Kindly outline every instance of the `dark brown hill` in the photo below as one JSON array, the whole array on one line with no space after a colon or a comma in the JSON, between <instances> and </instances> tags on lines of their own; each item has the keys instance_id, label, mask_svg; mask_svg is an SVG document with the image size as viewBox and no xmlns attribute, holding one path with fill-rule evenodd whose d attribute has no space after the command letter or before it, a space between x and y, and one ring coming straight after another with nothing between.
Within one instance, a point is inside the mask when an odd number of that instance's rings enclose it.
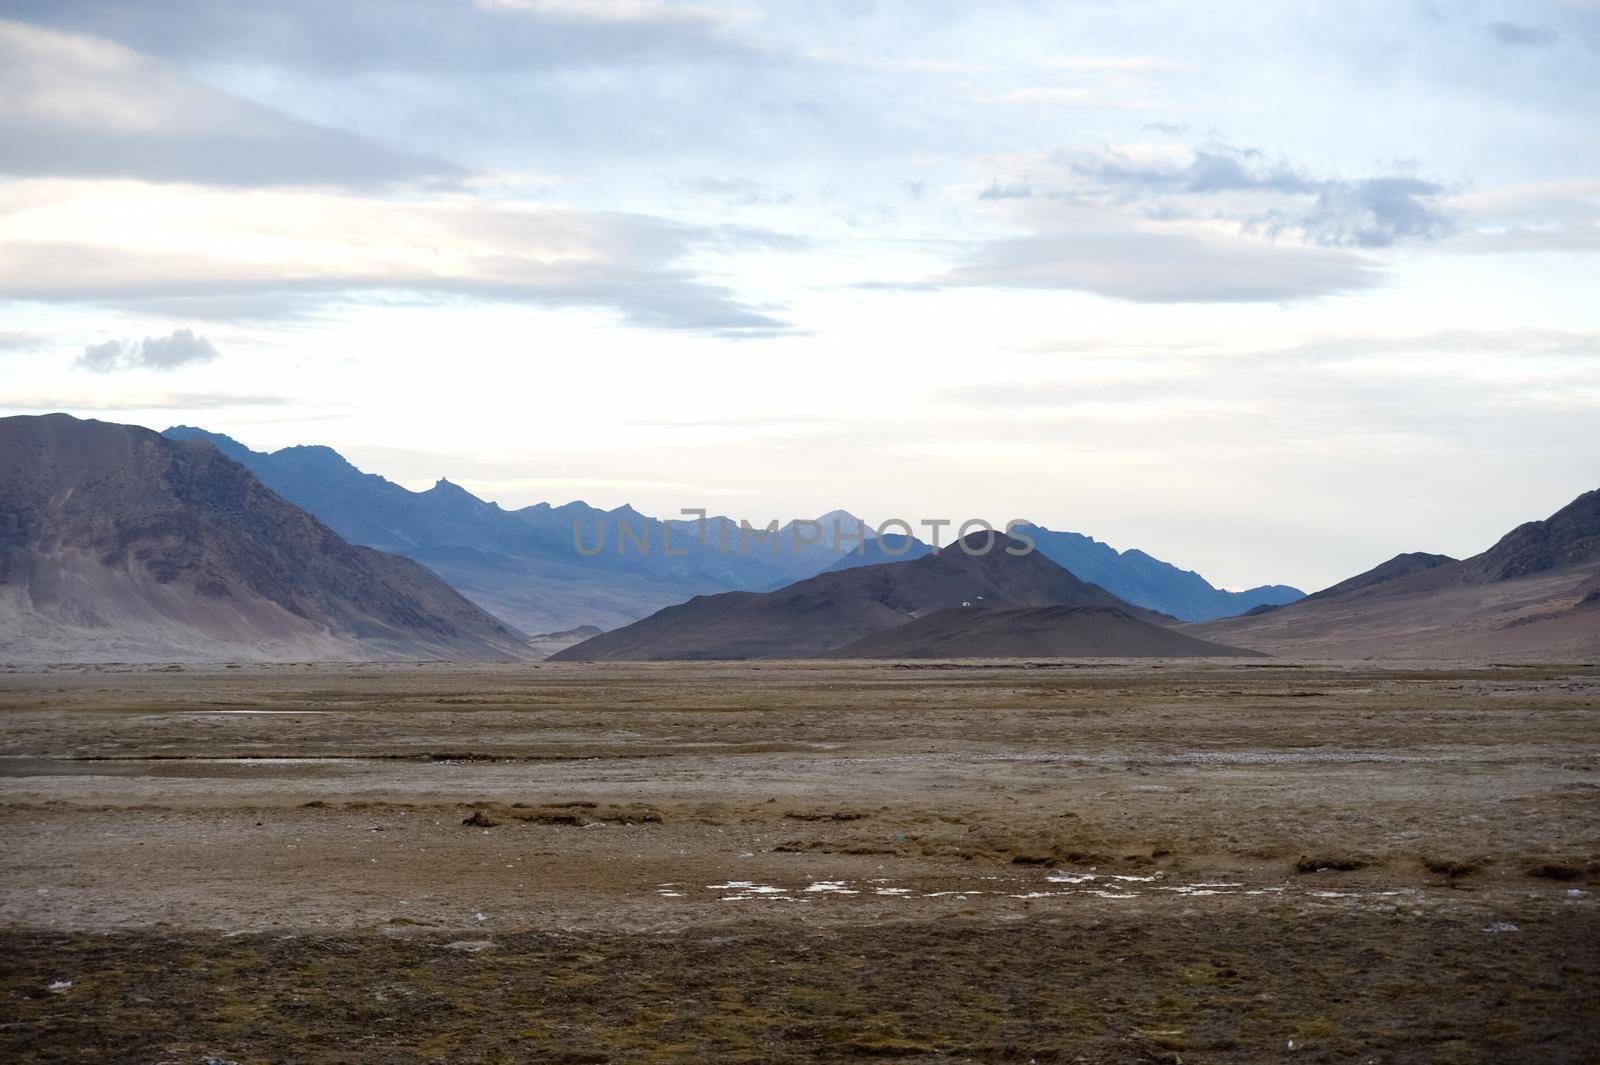
<instances>
[{"instance_id":1,"label":"dark brown hill","mask_svg":"<svg viewBox=\"0 0 1600 1065\"><path fill-rule=\"evenodd\" d=\"M527 653L520 635L480 610L415 562L346 543L319 522L280 498L206 441L173 442L143 428L50 415L0 419L0 660L378 659L397 658L504 659Z\"/></svg>"},{"instance_id":2,"label":"dark brown hill","mask_svg":"<svg viewBox=\"0 0 1600 1065\"><path fill-rule=\"evenodd\" d=\"M1393 581L1418 573L1454 563L1459 561L1447 555L1419 552L1401 553L1369 570L1307 596L1306 600L1326 599Z\"/></svg>"},{"instance_id":3,"label":"dark brown hill","mask_svg":"<svg viewBox=\"0 0 1600 1065\"><path fill-rule=\"evenodd\" d=\"M1600 490L1586 492L1545 520L1521 524L1482 553L1464 560L1422 564L1443 556L1402 555L1373 570L1270 613L1185 627L1193 635L1279 654L1313 657L1442 657L1600 658L1600 610L1595 609L1600 585Z\"/></svg>"},{"instance_id":4,"label":"dark brown hill","mask_svg":"<svg viewBox=\"0 0 1600 1065\"><path fill-rule=\"evenodd\" d=\"M1211 643L1135 617L1113 607L1052 606L1016 609L951 608L930 614L820 656L845 659L1149 657L1181 657L1260 656L1255 652Z\"/></svg>"},{"instance_id":5,"label":"dark brown hill","mask_svg":"<svg viewBox=\"0 0 1600 1065\"><path fill-rule=\"evenodd\" d=\"M1029 552L1017 541L997 534L986 552L987 536L981 532L943 550L912 561L874 565L824 573L769 593L731 593L699 597L553 655L556 660L639 660L800 658L818 655L939 610L966 605L1001 608L1057 605L1114 607L1153 622L1172 619L1125 603L1100 588L1082 581L1038 552Z\"/></svg>"},{"instance_id":6,"label":"dark brown hill","mask_svg":"<svg viewBox=\"0 0 1600 1065\"><path fill-rule=\"evenodd\" d=\"M1528 522L1511 531L1486 552L1467 561L1462 575L1468 580L1502 581L1567 567L1600 561L1600 488L1585 493L1545 520Z\"/></svg>"}]
</instances>

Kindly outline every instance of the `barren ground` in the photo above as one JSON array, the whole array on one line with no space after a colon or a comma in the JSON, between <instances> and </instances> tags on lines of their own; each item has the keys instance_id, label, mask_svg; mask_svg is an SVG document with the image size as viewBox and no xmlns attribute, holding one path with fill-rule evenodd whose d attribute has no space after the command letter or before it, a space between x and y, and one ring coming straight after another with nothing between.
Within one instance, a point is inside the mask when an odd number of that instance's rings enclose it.
<instances>
[{"instance_id":1,"label":"barren ground","mask_svg":"<svg viewBox=\"0 0 1600 1065\"><path fill-rule=\"evenodd\" d=\"M1600 1049L1600 669L1592 665L1215 662L447 666L71 667L0 675L0 1061L622 1061L1160 1061L1595 1062Z\"/></svg>"}]
</instances>

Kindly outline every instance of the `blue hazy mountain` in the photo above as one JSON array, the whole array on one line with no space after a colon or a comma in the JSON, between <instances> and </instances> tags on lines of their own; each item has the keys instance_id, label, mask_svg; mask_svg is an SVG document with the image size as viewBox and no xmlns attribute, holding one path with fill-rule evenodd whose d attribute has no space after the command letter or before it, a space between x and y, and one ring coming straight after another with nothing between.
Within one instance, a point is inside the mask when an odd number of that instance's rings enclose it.
<instances>
[{"instance_id":1,"label":"blue hazy mountain","mask_svg":"<svg viewBox=\"0 0 1600 1065\"><path fill-rule=\"evenodd\" d=\"M557 505L545 503L509 510L479 498L445 478L420 493L357 468L330 447L299 445L269 453L255 451L226 435L180 425L164 433L175 440L202 438L245 466L277 494L309 512L351 542L407 556L429 567L469 598L526 632L548 632L588 625L614 629L696 595L775 589L824 571L921 558L933 550L922 540L893 533L868 537L860 547L850 538L862 524L854 516L839 510L818 518L822 543L809 543L818 533L792 522L780 528L775 543L760 532L753 536L728 517L668 522L672 554L661 551L660 523L628 506L605 510L580 501ZM1127 602L1192 622L1238 615L1258 606L1288 603L1303 597L1300 590L1276 584L1237 593L1215 588L1202 577L1135 550L1120 551L1087 536L1024 525L1041 553L1083 580L1098 585ZM587 557L574 547L574 526L586 551L604 547ZM620 527L633 530L626 546L618 551ZM835 522L845 542L834 550ZM647 553L636 546L643 536L650 536Z\"/></svg>"},{"instance_id":2,"label":"blue hazy mountain","mask_svg":"<svg viewBox=\"0 0 1600 1065\"><path fill-rule=\"evenodd\" d=\"M1296 601L1305 595L1299 589L1284 585L1266 585L1239 592L1217 589L1198 574L1155 558L1137 549L1121 551L1085 535L1030 524L1016 527L1032 538L1037 551L1084 581L1098 585L1124 601L1189 621L1202 621L1235 616L1264 605L1276 606ZM889 534L867 543L866 550L845 555L828 567L834 571L887 562L915 560L933 551L930 545L918 539Z\"/></svg>"},{"instance_id":3,"label":"blue hazy mountain","mask_svg":"<svg viewBox=\"0 0 1600 1065\"><path fill-rule=\"evenodd\" d=\"M312 514L350 542L404 555L428 567L468 598L526 632L551 632L586 625L614 628L696 595L778 587L817 573L837 557L830 545L808 542L818 534L791 521L773 537L759 529L753 533L726 517L667 522L670 552L662 548L662 524L625 505L608 511L579 501L553 506L547 502L509 511L444 478L420 493L358 468L326 446L293 446L269 453L255 451L228 436L181 425L163 434L174 440L206 439L285 499ZM822 539L831 542L832 522L837 518L848 534L860 524L854 517L838 512L824 516Z\"/></svg>"},{"instance_id":4,"label":"blue hazy mountain","mask_svg":"<svg viewBox=\"0 0 1600 1065\"><path fill-rule=\"evenodd\" d=\"M1239 615L1262 605L1281 605L1301 599L1305 593L1288 585L1265 585L1238 592L1215 588L1196 572L1184 570L1135 548L1121 551L1085 535L1030 525L1017 527L1033 539L1037 550L1084 580L1099 585L1125 601L1159 611L1187 621L1201 621Z\"/></svg>"}]
</instances>

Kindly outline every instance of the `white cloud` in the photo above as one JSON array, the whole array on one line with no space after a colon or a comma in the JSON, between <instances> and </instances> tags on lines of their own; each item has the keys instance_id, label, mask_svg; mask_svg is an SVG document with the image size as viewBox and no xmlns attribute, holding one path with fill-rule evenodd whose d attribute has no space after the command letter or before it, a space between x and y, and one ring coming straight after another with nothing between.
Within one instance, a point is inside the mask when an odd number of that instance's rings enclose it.
<instances>
[{"instance_id":1,"label":"white cloud","mask_svg":"<svg viewBox=\"0 0 1600 1065\"><path fill-rule=\"evenodd\" d=\"M1045 65L1059 69L1077 72L1107 72L1136 75L1185 73L1194 70L1193 64L1155 56L1127 56L1123 57L1095 56L1080 56L1048 60Z\"/></svg>"},{"instance_id":2,"label":"white cloud","mask_svg":"<svg viewBox=\"0 0 1600 1065\"><path fill-rule=\"evenodd\" d=\"M476 6L489 10L520 10L551 16L606 23L699 23L711 25L723 25L744 21L753 16L749 12L721 9L695 4L665 2L665 0L473 0Z\"/></svg>"},{"instance_id":3,"label":"white cloud","mask_svg":"<svg viewBox=\"0 0 1600 1065\"><path fill-rule=\"evenodd\" d=\"M179 393L126 393L111 397L96 394L0 395L0 409L12 411L81 412L149 412L179 410L186 411L207 411L286 406L300 401L279 395L183 392Z\"/></svg>"},{"instance_id":4,"label":"white cloud","mask_svg":"<svg viewBox=\"0 0 1600 1065\"><path fill-rule=\"evenodd\" d=\"M1100 90L1081 87L1061 86L1043 86L1010 91L974 98L982 102L1080 108L1126 108L1146 105L1110 98Z\"/></svg>"},{"instance_id":5,"label":"white cloud","mask_svg":"<svg viewBox=\"0 0 1600 1065\"><path fill-rule=\"evenodd\" d=\"M722 178L706 175L672 180L671 186L675 189L711 197L729 206L780 206L793 202L793 194L747 178Z\"/></svg>"},{"instance_id":6,"label":"white cloud","mask_svg":"<svg viewBox=\"0 0 1600 1065\"><path fill-rule=\"evenodd\" d=\"M936 284L1008 288L1077 290L1139 302L1278 302L1371 288L1384 280L1378 263L1340 250L1281 245L1188 232L1139 228L1116 217L1080 215L1049 231L981 243L969 260L932 281Z\"/></svg>"},{"instance_id":7,"label":"white cloud","mask_svg":"<svg viewBox=\"0 0 1600 1065\"><path fill-rule=\"evenodd\" d=\"M1600 251L1600 179L1582 178L1525 183L1478 190L1455 197L1453 204L1467 222L1467 229L1450 247L1475 252Z\"/></svg>"},{"instance_id":8,"label":"white cloud","mask_svg":"<svg viewBox=\"0 0 1600 1065\"><path fill-rule=\"evenodd\" d=\"M495 71L537 75L560 69L588 70L618 65L636 70L639 63L703 61L754 55L727 31L752 19L745 11L658 0L355 0L275 0L271 3L220 4L214 0L164 0L160 3L132 5L92 0L7 0L6 13L19 20L104 37L177 63L243 63L349 79L378 71L408 75L464 72L477 78ZM380 93L393 90L392 83L378 86Z\"/></svg>"},{"instance_id":9,"label":"white cloud","mask_svg":"<svg viewBox=\"0 0 1600 1065\"><path fill-rule=\"evenodd\" d=\"M232 185L331 184L371 185L428 178L451 178L464 174L462 168L388 147L358 135L311 124L228 94L110 40L0 20L0 144L0 173L15 175L126 176L162 181L205 182Z\"/></svg>"},{"instance_id":10,"label":"white cloud","mask_svg":"<svg viewBox=\"0 0 1600 1065\"><path fill-rule=\"evenodd\" d=\"M13 300L178 308L202 315L211 299L231 314L241 300L314 304L365 293L398 292L418 296L613 308L635 324L727 335L780 332L785 323L742 304L725 287L699 280L683 263L693 253L709 254L748 247L796 247L794 239L742 229L683 226L655 217L443 196L394 200L310 190L235 190L128 182L26 181L0 186L0 287Z\"/></svg>"}]
</instances>

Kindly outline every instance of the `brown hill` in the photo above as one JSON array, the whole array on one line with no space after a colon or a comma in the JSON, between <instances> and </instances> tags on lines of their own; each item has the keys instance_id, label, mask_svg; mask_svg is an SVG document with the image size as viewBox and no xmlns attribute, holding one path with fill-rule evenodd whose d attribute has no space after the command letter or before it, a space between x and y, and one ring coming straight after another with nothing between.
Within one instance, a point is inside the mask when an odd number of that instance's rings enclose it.
<instances>
[{"instance_id":1,"label":"brown hill","mask_svg":"<svg viewBox=\"0 0 1600 1065\"><path fill-rule=\"evenodd\" d=\"M1026 549L1020 542L997 534L987 552L985 534L978 533L943 550L912 561L882 564L824 573L769 593L730 593L698 597L553 655L554 660L643 660L797 658L816 656L939 610L967 605L1002 608L1057 605L1115 607L1152 622L1172 619L1125 603L1097 586L1083 582L1038 552L1012 554Z\"/></svg>"},{"instance_id":2,"label":"brown hill","mask_svg":"<svg viewBox=\"0 0 1600 1065\"><path fill-rule=\"evenodd\" d=\"M1181 657L1256 656L1260 653L1211 643L1135 617L1113 607L1053 606L1017 609L952 608L935 612L821 656L842 659L1153 657Z\"/></svg>"},{"instance_id":3,"label":"brown hill","mask_svg":"<svg viewBox=\"0 0 1600 1065\"><path fill-rule=\"evenodd\" d=\"M1401 553L1376 567L1307 596L1307 600L1326 599L1393 581L1459 561L1447 555L1418 552Z\"/></svg>"},{"instance_id":4,"label":"brown hill","mask_svg":"<svg viewBox=\"0 0 1600 1065\"><path fill-rule=\"evenodd\" d=\"M1582 495L1547 519L1520 525L1483 553L1464 560L1409 565L1410 572L1370 579L1405 559L1437 559L1443 556L1400 556L1376 569L1269 613L1184 627L1194 635L1278 654L1314 657L1467 657L1486 655L1532 658L1600 657L1600 613L1591 597L1600 589L1600 489Z\"/></svg>"},{"instance_id":5,"label":"brown hill","mask_svg":"<svg viewBox=\"0 0 1600 1065\"><path fill-rule=\"evenodd\" d=\"M282 500L206 441L179 443L137 427L50 415L0 418L0 661L268 660L425 658L504 659L527 653L520 635L481 611L413 561L348 544L304 512Z\"/></svg>"},{"instance_id":6,"label":"brown hill","mask_svg":"<svg viewBox=\"0 0 1600 1065\"><path fill-rule=\"evenodd\" d=\"M558 652L601 634L604 630L591 624L561 631L528 635L527 640L531 652L538 658L547 658Z\"/></svg>"},{"instance_id":7,"label":"brown hill","mask_svg":"<svg viewBox=\"0 0 1600 1065\"><path fill-rule=\"evenodd\" d=\"M1501 581L1600 561L1600 488L1583 494L1546 520L1526 523L1511 531L1486 552L1466 561L1464 579L1476 581Z\"/></svg>"}]
</instances>

